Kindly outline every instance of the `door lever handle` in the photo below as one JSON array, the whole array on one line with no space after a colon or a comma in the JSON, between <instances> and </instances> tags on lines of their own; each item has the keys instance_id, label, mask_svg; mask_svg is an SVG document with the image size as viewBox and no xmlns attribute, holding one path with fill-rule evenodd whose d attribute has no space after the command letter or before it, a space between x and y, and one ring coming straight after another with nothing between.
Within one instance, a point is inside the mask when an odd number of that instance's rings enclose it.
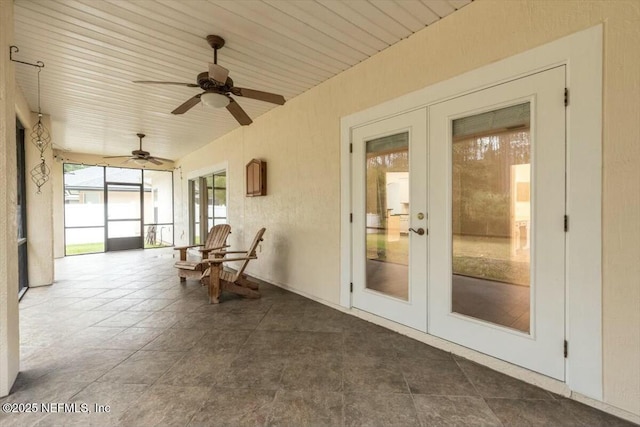
<instances>
[{"instance_id":1,"label":"door lever handle","mask_svg":"<svg viewBox=\"0 0 640 427\"><path fill-rule=\"evenodd\" d=\"M418 228L417 230L412 228L409 228L409 231L411 231L421 236L425 234L425 230L422 228Z\"/></svg>"}]
</instances>

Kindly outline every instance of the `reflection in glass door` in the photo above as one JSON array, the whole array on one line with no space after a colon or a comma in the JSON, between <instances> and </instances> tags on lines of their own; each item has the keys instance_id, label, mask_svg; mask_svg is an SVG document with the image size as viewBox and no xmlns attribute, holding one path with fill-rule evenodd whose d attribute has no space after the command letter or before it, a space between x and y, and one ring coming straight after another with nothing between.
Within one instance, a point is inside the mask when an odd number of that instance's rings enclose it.
<instances>
[{"instance_id":1,"label":"reflection in glass door","mask_svg":"<svg viewBox=\"0 0 640 427\"><path fill-rule=\"evenodd\" d=\"M452 159L452 311L458 313L528 333L530 329L530 246L531 214L530 191L531 175L530 102L453 120Z\"/></svg>"},{"instance_id":2,"label":"reflection in glass door","mask_svg":"<svg viewBox=\"0 0 640 427\"><path fill-rule=\"evenodd\" d=\"M409 132L400 133L366 141L366 242L367 251L366 278L366 288L405 300L408 300L409 230L409 143Z\"/></svg>"},{"instance_id":3,"label":"reflection in glass door","mask_svg":"<svg viewBox=\"0 0 640 427\"><path fill-rule=\"evenodd\" d=\"M139 249L143 248L142 228L142 184L116 184L106 182L106 199L107 221L106 233L107 251L123 250L130 249Z\"/></svg>"}]
</instances>

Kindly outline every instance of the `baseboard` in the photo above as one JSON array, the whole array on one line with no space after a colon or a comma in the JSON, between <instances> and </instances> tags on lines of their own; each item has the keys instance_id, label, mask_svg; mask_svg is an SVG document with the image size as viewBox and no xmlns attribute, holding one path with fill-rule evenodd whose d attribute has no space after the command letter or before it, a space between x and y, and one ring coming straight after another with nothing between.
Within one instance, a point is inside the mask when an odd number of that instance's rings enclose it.
<instances>
[{"instance_id":1,"label":"baseboard","mask_svg":"<svg viewBox=\"0 0 640 427\"><path fill-rule=\"evenodd\" d=\"M354 308L348 309L340 305L317 297L308 293L292 287L286 284L264 279L249 272L248 275L261 281L281 288L337 310L394 331L439 349L470 360L494 370L551 392L579 402L636 424L640 424L640 416L608 404L588 397L572 391L565 383L476 351L388 320L367 312Z\"/></svg>"},{"instance_id":2,"label":"baseboard","mask_svg":"<svg viewBox=\"0 0 640 427\"><path fill-rule=\"evenodd\" d=\"M593 407L597 409L633 423L640 425L640 415L637 415L611 405L607 403L596 400L587 396L581 395L580 393L572 392L571 398L586 405Z\"/></svg>"}]
</instances>

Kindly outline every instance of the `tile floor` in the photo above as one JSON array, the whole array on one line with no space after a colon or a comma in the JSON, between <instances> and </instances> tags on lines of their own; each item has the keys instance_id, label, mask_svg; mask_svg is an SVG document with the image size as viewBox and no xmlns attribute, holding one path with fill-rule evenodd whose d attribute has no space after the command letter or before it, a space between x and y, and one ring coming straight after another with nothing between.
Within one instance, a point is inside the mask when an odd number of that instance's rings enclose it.
<instances>
[{"instance_id":1,"label":"tile floor","mask_svg":"<svg viewBox=\"0 0 640 427\"><path fill-rule=\"evenodd\" d=\"M514 426L537 425L564 426L625 426L631 424L575 402L555 396L550 393L270 285L262 285L262 300L242 300L228 295L220 305L207 305L206 290L192 280L181 286L172 265L171 251L166 249L68 257L56 262L56 283L51 287L30 289L20 304L22 353L21 372L10 396L0 399L0 403L77 403L78 413L65 413L59 404L57 413L0 414L0 426L99 426L116 425L139 426L241 426L245 425L322 426ZM110 412L96 412L95 405L109 405ZM89 413L82 412L86 403Z\"/></svg>"}]
</instances>

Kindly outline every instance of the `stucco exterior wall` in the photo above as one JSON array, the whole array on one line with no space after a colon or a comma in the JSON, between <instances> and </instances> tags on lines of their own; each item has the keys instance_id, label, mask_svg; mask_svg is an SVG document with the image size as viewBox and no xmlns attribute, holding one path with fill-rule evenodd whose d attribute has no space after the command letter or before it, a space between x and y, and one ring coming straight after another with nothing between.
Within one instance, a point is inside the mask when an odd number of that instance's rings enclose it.
<instances>
[{"instance_id":1,"label":"stucco exterior wall","mask_svg":"<svg viewBox=\"0 0 640 427\"><path fill-rule=\"evenodd\" d=\"M603 179L603 304L604 402L640 416L640 254L640 103L640 55L636 54L640 41L640 2L634 0L560 1L521 1L477 0L452 15L314 88L259 118L250 127L240 128L181 159L178 163L184 176L197 169L227 161L229 181L229 220L232 226L232 243L245 246L259 227L266 226L265 242L258 261L250 265L250 273L334 304L339 304L340 206L340 118L600 23L604 24ZM268 161L268 197L244 198L244 166L252 157ZM188 229L186 205L176 203L176 219L185 218L176 228L176 236L184 236L182 243L186 243ZM176 178L176 190L187 195L186 178Z\"/></svg>"},{"instance_id":2,"label":"stucco exterior wall","mask_svg":"<svg viewBox=\"0 0 640 427\"><path fill-rule=\"evenodd\" d=\"M13 0L0 0L0 7L0 397L8 394L18 373L19 367L18 293L18 263L16 209L17 203L15 122L15 73L14 66L9 59L9 46L13 44Z\"/></svg>"}]
</instances>

